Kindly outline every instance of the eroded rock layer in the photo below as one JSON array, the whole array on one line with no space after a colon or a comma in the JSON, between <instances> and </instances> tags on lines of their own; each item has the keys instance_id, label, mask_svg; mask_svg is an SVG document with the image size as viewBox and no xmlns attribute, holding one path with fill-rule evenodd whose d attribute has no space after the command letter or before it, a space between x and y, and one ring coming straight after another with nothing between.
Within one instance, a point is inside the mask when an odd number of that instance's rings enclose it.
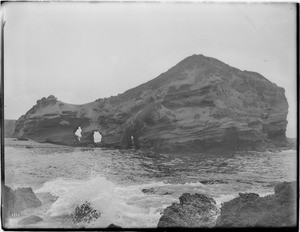
<instances>
[{"instance_id":1,"label":"eroded rock layer","mask_svg":"<svg viewBox=\"0 0 300 232\"><path fill-rule=\"evenodd\" d=\"M169 70L150 81L116 96L97 100L93 102L81 105L66 104L58 100L53 96L39 100L35 106L17 120L14 136L25 137L41 142L49 142L68 145L85 145L93 142L93 131L99 131L102 136L101 146L120 148L129 148L134 144L136 148L152 149L156 151L181 152L195 151L199 152L217 148L235 150L263 150L267 147L282 146L286 144L285 134L287 122L288 105L284 90L257 73L238 70L218 60L200 55L194 55L185 59ZM82 136L80 142L73 134L80 125L82 129Z\"/></svg>"}]
</instances>

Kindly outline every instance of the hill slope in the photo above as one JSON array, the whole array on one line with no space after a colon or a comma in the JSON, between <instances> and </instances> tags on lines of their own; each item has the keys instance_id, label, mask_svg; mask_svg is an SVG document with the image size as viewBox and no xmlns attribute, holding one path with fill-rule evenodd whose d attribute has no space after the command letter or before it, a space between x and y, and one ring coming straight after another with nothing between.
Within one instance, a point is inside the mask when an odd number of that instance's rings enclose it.
<instances>
[{"instance_id":1,"label":"hill slope","mask_svg":"<svg viewBox=\"0 0 300 232\"><path fill-rule=\"evenodd\" d=\"M217 148L235 150L261 150L271 146L285 146L286 142L285 134L287 122L288 105L284 90L257 73L238 70L218 60L200 55L193 55L185 59L167 71L150 81L116 96L97 100L88 104L78 105L67 104L59 101L53 96L39 100L36 105L25 114L19 118L16 124L15 136L27 137L40 142L50 142L69 145L82 145L93 143L93 131L99 131L102 135L102 146L121 148L129 148L131 144L131 136L133 136L135 145L139 148L172 152L195 151L199 152ZM80 142L73 136L78 126L82 126L82 138Z\"/></svg>"},{"instance_id":2,"label":"hill slope","mask_svg":"<svg viewBox=\"0 0 300 232\"><path fill-rule=\"evenodd\" d=\"M16 120L12 120L6 119L4 121L4 136L5 138L9 138L13 137L13 132L14 134Z\"/></svg>"}]
</instances>

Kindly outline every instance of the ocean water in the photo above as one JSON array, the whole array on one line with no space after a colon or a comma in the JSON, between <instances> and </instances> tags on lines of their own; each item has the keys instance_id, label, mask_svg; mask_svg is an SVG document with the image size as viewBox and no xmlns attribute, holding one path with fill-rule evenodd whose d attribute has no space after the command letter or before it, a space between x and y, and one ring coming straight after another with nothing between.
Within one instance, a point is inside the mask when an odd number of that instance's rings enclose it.
<instances>
[{"instance_id":1,"label":"ocean water","mask_svg":"<svg viewBox=\"0 0 300 232\"><path fill-rule=\"evenodd\" d=\"M100 148L76 148L46 144L40 144L30 141L17 141L13 139L5 139L5 184L14 189L21 187L31 187L43 204L38 208L24 211L20 217L10 219L8 227L20 227L17 223L21 218L30 215L36 215L42 217L43 221L25 227L56 228L85 227L106 227L112 223L124 227L156 227L163 210L174 202L179 202L179 197L184 193L204 193L213 197L219 205L236 197L239 192L254 192L263 195L273 194L275 184L279 182L296 180L296 150L289 150L278 152L242 152L220 155L198 154L185 156L184 154L155 154L132 150L104 150ZM67 219L67 215L74 213L75 207L88 201L93 208L101 212L101 217L91 223L81 224L73 224ZM145 193L141 190L153 188L153 193ZM212 181L207 184L203 181Z\"/></svg>"}]
</instances>

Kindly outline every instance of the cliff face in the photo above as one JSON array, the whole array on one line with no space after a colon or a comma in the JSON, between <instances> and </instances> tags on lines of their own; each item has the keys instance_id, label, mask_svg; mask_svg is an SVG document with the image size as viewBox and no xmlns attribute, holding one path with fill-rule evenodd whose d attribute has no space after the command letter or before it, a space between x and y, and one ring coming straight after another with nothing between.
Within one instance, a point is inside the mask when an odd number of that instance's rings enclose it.
<instances>
[{"instance_id":1,"label":"cliff face","mask_svg":"<svg viewBox=\"0 0 300 232\"><path fill-rule=\"evenodd\" d=\"M212 149L253 150L263 149L264 145L284 145L286 139L285 134L287 122L288 104L285 96L284 89L269 81L258 73L238 70L225 64L218 60L200 55L194 55L185 59L153 80L113 97L97 100L88 104L78 105L67 104L59 101L53 96L39 100L36 105L24 115L20 117L16 123L15 136L22 137L27 137L40 142L50 142L69 145L75 145L79 143L73 134L80 125L82 129L81 145L93 143L93 131L99 131L102 135L102 146L122 148L128 148L132 145L131 137L132 135L136 147L161 151L195 151L199 152Z\"/></svg>"}]
</instances>

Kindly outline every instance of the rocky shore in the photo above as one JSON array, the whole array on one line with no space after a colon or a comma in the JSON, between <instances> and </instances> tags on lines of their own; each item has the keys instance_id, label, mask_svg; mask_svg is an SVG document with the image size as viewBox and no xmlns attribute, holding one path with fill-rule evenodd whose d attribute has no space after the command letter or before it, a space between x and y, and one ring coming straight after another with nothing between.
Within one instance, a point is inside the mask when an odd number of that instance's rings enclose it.
<instances>
[{"instance_id":1,"label":"rocky shore","mask_svg":"<svg viewBox=\"0 0 300 232\"><path fill-rule=\"evenodd\" d=\"M230 228L235 227L239 228L250 227L295 227L297 222L297 201L296 182L284 182L275 186L275 194L262 197L255 193L240 193L238 197L221 205L220 212L216 205L215 201L211 198L202 194L184 194L179 198L180 203L174 203L165 209L158 223L158 227L213 227Z\"/></svg>"},{"instance_id":2,"label":"rocky shore","mask_svg":"<svg viewBox=\"0 0 300 232\"><path fill-rule=\"evenodd\" d=\"M177 227L188 228L197 228L201 227L212 228L229 228L260 227L292 227L296 226L297 218L297 193L296 191L297 187L296 182L283 182L275 186L274 194L262 197L255 193L240 193L238 197L227 202L222 203L220 209L213 198L206 195L197 193L193 194L185 193L179 198L179 203L174 203L164 210L157 226L159 228ZM39 207L42 205L41 201L36 197L31 188L21 188L14 190L4 185L3 214L5 229L9 218L19 217L20 219L17 224L21 227L43 221L42 215L34 215L24 216L23 211L27 209ZM64 217L70 223L71 227L76 227L83 228L85 225L94 221L101 216L101 212L94 209L89 202L85 203L76 207L73 213ZM111 224L108 228L121 228L117 225Z\"/></svg>"},{"instance_id":3,"label":"rocky shore","mask_svg":"<svg viewBox=\"0 0 300 232\"><path fill-rule=\"evenodd\" d=\"M93 133L97 130L102 136L101 147L126 149L133 148L171 153L208 152L245 150L258 151L288 149L292 146L285 136L287 121L288 105L284 89L271 82L258 73L236 69L216 59L199 55L193 55L183 60L169 70L150 81L116 96L97 100L93 102L81 105L68 104L60 101L54 96L40 99L27 113L19 118L15 125L14 137L31 139L40 142L45 142L71 146L86 146L94 144ZM82 129L80 142L74 133L80 126Z\"/></svg>"}]
</instances>

